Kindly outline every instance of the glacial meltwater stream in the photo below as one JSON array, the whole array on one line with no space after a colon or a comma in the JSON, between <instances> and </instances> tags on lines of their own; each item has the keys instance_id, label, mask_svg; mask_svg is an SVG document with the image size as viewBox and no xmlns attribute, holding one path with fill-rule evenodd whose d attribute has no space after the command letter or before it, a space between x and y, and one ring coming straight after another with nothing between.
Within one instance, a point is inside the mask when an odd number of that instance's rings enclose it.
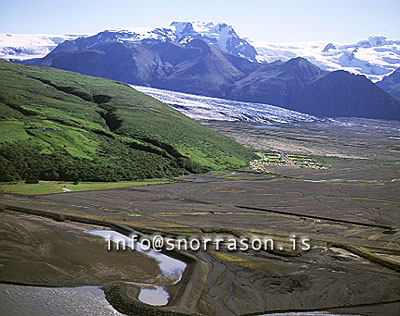
<instances>
[{"instance_id":1,"label":"glacial meltwater stream","mask_svg":"<svg viewBox=\"0 0 400 316\"><path fill-rule=\"evenodd\" d=\"M0 314L5 316L22 315L30 315L51 316L55 315L64 316L69 316L73 315L86 316L94 315L99 316L122 316L122 314L115 310L106 299L103 291L99 286L61 287L47 287L0 284ZM181 279L187 264L152 249L144 251L142 245L139 241L132 245L132 239L115 231L107 230L93 230L88 233L108 239L115 243L119 243L124 240L127 248L134 246L135 250L146 254L156 260L163 274L171 284L177 284ZM159 285L138 283L131 282L140 288L140 292L137 299L146 304L154 306L164 306L168 304L169 298L169 294L164 287Z\"/></svg>"},{"instance_id":2,"label":"glacial meltwater stream","mask_svg":"<svg viewBox=\"0 0 400 316\"><path fill-rule=\"evenodd\" d=\"M45 287L4 284L0 284L0 314L3 316L27 316L25 315L34 316L90 316L94 315L99 316L124 316L113 308L110 303L106 300L104 292L98 286L66 287Z\"/></svg>"},{"instance_id":3,"label":"glacial meltwater stream","mask_svg":"<svg viewBox=\"0 0 400 316\"><path fill-rule=\"evenodd\" d=\"M145 250L146 248L140 242L136 241L129 237L118 232L110 230L93 230L89 233L102 237L107 240L109 240L116 244L123 244L128 249L133 249L153 258L157 261L160 268L164 276L166 276L171 279L171 284L177 284L181 279L184 271L186 267L185 263L179 260L170 257L153 249ZM138 298L141 302L154 306L163 306L168 304L169 294L162 286L151 284L141 284L141 289Z\"/></svg>"}]
</instances>

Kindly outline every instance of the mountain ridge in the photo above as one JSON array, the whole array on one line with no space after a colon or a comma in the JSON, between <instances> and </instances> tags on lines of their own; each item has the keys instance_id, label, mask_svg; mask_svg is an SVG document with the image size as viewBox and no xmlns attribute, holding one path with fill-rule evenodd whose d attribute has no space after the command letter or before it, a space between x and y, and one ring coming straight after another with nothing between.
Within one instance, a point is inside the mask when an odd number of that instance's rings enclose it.
<instances>
[{"instance_id":1,"label":"mountain ridge","mask_svg":"<svg viewBox=\"0 0 400 316\"><path fill-rule=\"evenodd\" d=\"M305 85L289 97L288 104L293 104L294 106L289 106L290 110L306 109L306 113L312 113L317 116L338 116L336 117L347 116L348 108L352 108L352 113L354 117L372 118L400 119L400 102L374 84L363 75L357 75L341 70L337 70L329 73L312 81L309 85ZM325 99L323 107L318 100ZM354 107L354 104L361 104L364 106ZM352 93L356 91L361 91L364 93ZM382 103L387 106L381 108Z\"/></svg>"},{"instance_id":2,"label":"mountain ridge","mask_svg":"<svg viewBox=\"0 0 400 316\"><path fill-rule=\"evenodd\" d=\"M89 75L103 77L132 84L221 98L269 104L315 115L327 115L321 113L328 113L332 116L356 116L370 118L372 114L381 119L400 119L400 101L392 97L365 78L371 84L363 84L363 90L346 89L346 86L355 86L356 76L344 76L342 84L344 95L326 92L325 96L312 89L301 97L301 103L294 97L300 90L323 77L335 78L300 56L285 62L276 62L269 64L258 64L222 51L200 39L195 39L182 43L151 41L140 44L129 42L107 42L93 43L93 38L82 38L72 42L68 41L61 44L44 58L25 62L34 64L50 66ZM331 104L338 101L346 103L346 107L339 109L335 112ZM330 111L320 111L321 106L329 107ZM379 101L379 104L369 104L372 100ZM352 104L347 100L354 100Z\"/></svg>"},{"instance_id":3,"label":"mountain ridge","mask_svg":"<svg viewBox=\"0 0 400 316\"><path fill-rule=\"evenodd\" d=\"M376 82L381 80L386 76L393 72L396 68L400 67L400 40L391 40L384 36L371 36L366 40L361 40L355 43L344 43L328 41L294 42L271 43L250 41L257 51L256 59L260 62L272 62L277 60L286 61L295 57L302 57L324 70L330 71L343 70L356 74L364 75L372 81Z\"/></svg>"},{"instance_id":4,"label":"mountain ridge","mask_svg":"<svg viewBox=\"0 0 400 316\"><path fill-rule=\"evenodd\" d=\"M42 35L12 34L0 34L0 58L20 60L25 59L42 58L64 40L74 41L80 37L90 37L97 41L109 41L130 42L139 44L157 41L183 44L193 39L201 39L213 46L227 53L244 58L252 62L269 63L279 60L286 61L295 57L303 57L324 70L330 71L339 70L346 70L352 73L365 75L374 82L380 81L400 66L400 40L389 39L384 36L371 36L367 39L352 43L344 43L328 41L296 42L281 43L253 41L239 36L232 26L225 23L185 22L172 22L169 26L161 27L134 27L105 30L96 34Z\"/></svg>"}]
</instances>

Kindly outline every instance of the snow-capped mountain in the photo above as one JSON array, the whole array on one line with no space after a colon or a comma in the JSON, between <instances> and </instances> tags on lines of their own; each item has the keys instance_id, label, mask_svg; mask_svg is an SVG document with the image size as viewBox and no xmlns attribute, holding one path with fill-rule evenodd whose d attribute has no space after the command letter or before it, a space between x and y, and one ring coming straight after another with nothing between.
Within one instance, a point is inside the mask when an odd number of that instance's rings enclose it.
<instances>
[{"instance_id":1,"label":"snow-capped mountain","mask_svg":"<svg viewBox=\"0 0 400 316\"><path fill-rule=\"evenodd\" d=\"M85 47L79 45L79 42L73 44L80 50L88 49L97 45L113 42L129 42L139 44L153 42L169 42L182 44L187 43L194 39L200 39L223 51L235 56L245 58L256 63L256 50L248 42L237 35L232 26L222 23L215 24L211 23L195 22L173 22L169 27L137 27L111 30L107 30L91 36L85 39ZM52 41L52 37L48 37L48 41ZM73 41L77 37L67 39ZM5 58L9 57L3 57L0 51L0 57ZM89 46L86 44L90 42Z\"/></svg>"},{"instance_id":2,"label":"snow-capped mountain","mask_svg":"<svg viewBox=\"0 0 400 316\"><path fill-rule=\"evenodd\" d=\"M200 39L227 53L244 58L253 62L268 63L278 60L285 61L297 57L303 57L324 70L345 70L357 74L365 75L374 82L378 81L400 67L400 40L390 40L383 36L374 36L356 43L342 43L325 41L321 42L275 43L250 41L238 36L233 27L224 23L184 22L173 22L167 27L136 27L102 31L95 35L87 35L89 40L85 40L85 46L89 41L93 46L110 42L131 42L137 44L153 42L169 42L183 44L195 39ZM0 34L0 58L21 60L26 59L43 57L52 50L60 43L66 40L71 41L85 35L40 35L18 34ZM80 47L85 50L91 47Z\"/></svg>"},{"instance_id":3,"label":"snow-capped mountain","mask_svg":"<svg viewBox=\"0 0 400 316\"><path fill-rule=\"evenodd\" d=\"M212 23L204 23L198 22L194 23L190 22L173 22L171 26L178 41L186 41L192 38L199 38L204 40L211 45L215 46L223 51L236 56L248 59L249 60L255 62L257 53L254 47L249 44L246 40L239 37L234 30L233 27L224 23L219 23L215 25Z\"/></svg>"},{"instance_id":4,"label":"snow-capped mountain","mask_svg":"<svg viewBox=\"0 0 400 316\"><path fill-rule=\"evenodd\" d=\"M344 71L327 72L322 70L307 60L299 57L285 62L279 61L267 64L256 63L224 52L201 39L194 38L180 43L146 38L139 43L133 40L120 40L121 34L108 31L89 37L64 42L43 58L23 62L27 64L48 66L89 75L107 78L132 84L226 99L269 104L321 117L353 116L371 118L400 119L400 101L379 88L364 76L357 75Z\"/></svg>"},{"instance_id":5,"label":"snow-capped mountain","mask_svg":"<svg viewBox=\"0 0 400 316\"><path fill-rule=\"evenodd\" d=\"M380 81L385 76L392 72L400 66L400 40L390 40L383 36L373 36L365 40L354 43L347 44L334 42L303 42L295 43L291 42L283 43L251 42L252 45L256 47L257 53L256 59L260 62L272 62L278 60L286 61L296 57L303 57L324 70L332 71L337 70L345 70L355 74L359 74L367 76L373 82Z\"/></svg>"},{"instance_id":6,"label":"snow-capped mountain","mask_svg":"<svg viewBox=\"0 0 400 316\"><path fill-rule=\"evenodd\" d=\"M41 58L45 56L61 43L67 40L72 40L82 36L87 36L87 34L52 35L48 34L0 34L0 58L11 60L13 59L18 60L22 60L36 58Z\"/></svg>"}]
</instances>

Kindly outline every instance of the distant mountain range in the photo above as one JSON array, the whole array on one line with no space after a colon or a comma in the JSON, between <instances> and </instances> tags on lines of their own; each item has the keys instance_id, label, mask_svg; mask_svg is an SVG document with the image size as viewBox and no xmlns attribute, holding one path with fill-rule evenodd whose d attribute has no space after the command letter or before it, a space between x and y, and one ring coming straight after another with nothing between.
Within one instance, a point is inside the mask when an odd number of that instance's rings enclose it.
<instances>
[{"instance_id":1,"label":"distant mountain range","mask_svg":"<svg viewBox=\"0 0 400 316\"><path fill-rule=\"evenodd\" d=\"M396 69L400 67L400 40L390 40L383 36L372 36L365 40L361 40L355 43L343 43L323 41L319 42L277 43L255 42L249 42L256 48L257 52L256 59L260 62L272 62L278 60L285 61L297 57L302 57L306 59L324 70L330 71L341 70L345 70L352 73L364 75L372 81L375 82L382 80L384 76L388 75Z\"/></svg>"},{"instance_id":2,"label":"distant mountain range","mask_svg":"<svg viewBox=\"0 0 400 316\"><path fill-rule=\"evenodd\" d=\"M25 59L23 63L49 66L93 76L108 78L133 84L220 98L269 104L322 117L354 116L369 118L400 119L400 100L387 94L395 95L399 76L390 76L383 82L375 85L365 77L342 71L330 72L323 69L348 69L355 73L364 73L373 79L389 74L400 61L397 48L400 47L400 42L388 40L382 37L376 37L351 45L341 45L329 43L322 48L321 44L306 48L308 46L288 46L284 52L281 45L277 51L267 45L254 47L247 40L240 38L231 26L223 23L174 22L167 28L138 28L126 30L107 30L91 36L36 37L38 42L45 41L48 45L39 50L41 54L46 51L50 52L41 58ZM5 42L23 43L26 38L22 35L5 35L0 38L4 51L26 58L31 50L4 48ZM321 48L321 55L307 54L317 47ZM287 58L301 54L309 55L307 59L297 57L287 60ZM361 62L360 57L368 55L368 63ZM50 43L58 44L54 49L50 50ZM320 68L308 61L312 59ZM271 61L278 58L279 53L282 60Z\"/></svg>"},{"instance_id":3,"label":"distant mountain range","mask_svg":"<svg viewBox=\"0 0 400 316\"><path fill-rule=\"evenodd\" d=\"M322 70L303 58L295 58L285 62L278 61L267 64L262 64L228 53L209 43L205 36L180 36L174 41L169 41L165 30L153 38L133 36L130 32L123 41L120 32L105 31L90 37L83 37L63 42L43 58L25 61L24 63L49 66L93 76L103 77L138 85L241 101L264 103L323 117L355 116L367 118L400 119L400 100L388 94L363 76L351 74L343 71L330 72ZM217 43L225 42L218 38ZM177 34L190 33L181 31Z\"/></svg>"},{"instance_id":4,"label":"distant mountain range","mask_svg":"<svg viewBox=\"0 0 400 316\"><path fill-rule=\"evenodd\" d=\"M216 24L199 22L174 22L168 27L141 28L139 27L126 29L110 30L97 34L93 39L96 43L110 41L129 42L137 44L154 41L170 42L182 44L193 39L201 39L219 49L235 56L245 58L252 62L269 63L279 60L284 61L297 57L303 57L323 70L333 71L338 70L345 70L352 73L365 75L374 82L381 80L400 66L400 40L390 40L383 36L372 36L366 40L361 40L355 43L343 43L324 41L315 42L281 43L258 42L243 38L238 36L233 27L223 23ZM72 40L84 36L93 36L86 34L51 35L14 34L0 34L0 58L21 60L22 59L42 58L64 40Z\"/></svg>"},{"instance_id":5,"label":"distant mountain range","mask_svg":"<svg viewBox=\"0 0 400 316\"><path fill-rule=\"evenodd\" d=\"M256 49L245 40L239 37L234 30L232 26L222 23L215 24L211 23L191 22L172 22L169 27L152 28L146 27L139 27L126 29L110 30L90 35L93 43L106 43L112 41L136 43L137 44L156 42L162 42L185 43L194 39L201 39L227 53L255 62L257 53ZM86 37L89 35L65 35L61 36L49 35L7 34L0 34L0 58L13 59L42 58L64 40L73 40L82 37Z\"/></svg>"}]
</instances>

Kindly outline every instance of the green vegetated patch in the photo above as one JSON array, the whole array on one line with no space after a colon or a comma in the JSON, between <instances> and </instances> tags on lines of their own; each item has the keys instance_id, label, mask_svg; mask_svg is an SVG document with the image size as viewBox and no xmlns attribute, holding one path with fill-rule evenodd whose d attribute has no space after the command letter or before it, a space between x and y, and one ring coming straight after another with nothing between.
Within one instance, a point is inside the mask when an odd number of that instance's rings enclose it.
<instances>
[{"instance_id":1,"label":"green vegetated patch","mask_svg":"<svg viewBox=\"0 0 400 316\"><path fill-rule=\"evenodd\" d=\"M9 193L29 195L35 195L56 193L81 191L110 189L117 188L139 186L151 185L160 184L171 183L171 180L161 180L145 181L132 181L110 182L84 182L76 184L70 182L52 181L41 181L36 184L28 184L21 182L10 184L0 184L0 190Z\"/></svg>"},{"instance_id":2,"label":"green vegetated patch","mask_svg":"<svg viewBox=\"0 0 400 316\"><path fill-rule=\"evenodd\" d=\"M210 251L210 254L217 260L223 262L235 262L233 263L242 262L248 262L251 261L247 258L245 258L235 254L226 253L214 251Z\"/></svg>"},{"instance_id":3,"label":"green vegetated patch","mask_svg":"<svg viewBox=\"0 0 400 316\"><path fill-rule=\"evenodd\" d=\"M247 165L254 155L251 150L220 134L211 130L163 103L136 90L125 84L105 79L86 76L51 68L20 65L0 60L0 181L15 181L33 178L42 180L123 181L180 176L192 172L240 168Z\"/></svg>"},{"instance_id":4,"label":"green vegetated patch","mask_svg":"<svg viewBox=\"0 0 400 316\"><path fill-rule=\"evenodd\" d=\"M226 253L214 251L211 251L210 254L218 261L227 264L232 264L243 267L251 269L263 269L268 268L270 269L276 267L276 264L261 260L246 258L238 255L234 253Z\"/></svg>"}]
</instances>

